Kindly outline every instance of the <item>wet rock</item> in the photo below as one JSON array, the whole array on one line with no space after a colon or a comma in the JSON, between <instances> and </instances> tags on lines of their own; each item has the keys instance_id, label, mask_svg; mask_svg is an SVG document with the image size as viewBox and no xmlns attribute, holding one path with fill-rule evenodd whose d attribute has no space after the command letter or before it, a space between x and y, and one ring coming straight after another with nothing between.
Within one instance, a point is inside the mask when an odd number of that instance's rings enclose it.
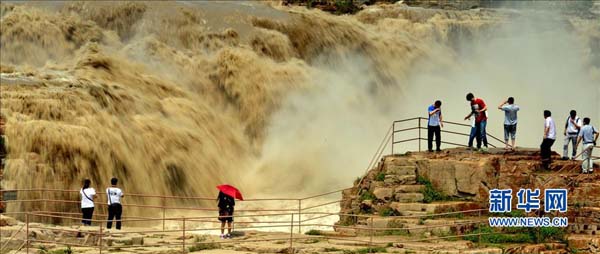
<instances>
[{"instance_id":1,"label":"wet rock","mask_svg":"<svg viewBox=\"0 0 600 254\"><path fill-rule=\"evenodd\" d=\"M9 226L13 226L18 224L18 221L15 219L14 218L3 215L0 215L0 226L4 227Z\"/></svg>"}]
</instances>

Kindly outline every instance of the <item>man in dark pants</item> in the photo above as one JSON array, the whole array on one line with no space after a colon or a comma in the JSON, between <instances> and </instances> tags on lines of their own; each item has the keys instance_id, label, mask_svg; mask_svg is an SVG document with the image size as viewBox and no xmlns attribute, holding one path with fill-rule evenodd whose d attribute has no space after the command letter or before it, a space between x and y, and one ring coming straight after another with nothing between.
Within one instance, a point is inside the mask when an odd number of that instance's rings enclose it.
<instances>
[{"instance_id":1,"label":"man in dark pants","mask_svg":"<svg viewBox=\"0 0 600 254\"><path fill-rule=\"evenodd\" d=\"M443 122L441 109L441 105L442 105L441 101L437 100L434 104L429 106L428 111L429 118L428 119L428 151L431 152L433 151L433 138L435 134L436 140L436 151L441 151L440 147L441 145L441 127L443 127Z\"/></svg>"},{"instance_id":2,"label":"man in dark pants","mask_svg":"<svg viewBox=\"0 0 600 254\"><path fill-rule=\"evenodd\" d=\"M218 218L221 223L221 233L220 238L223 239L227 238L231 238L232 227L233 217L235 202L234 198L220 191L217 198L219 210L219 216ZM224 235L225 226L226 222L228 227L228 233Z\"/></svg>"},{"instance_id":3,"label":"man in dark pants","mask_svg":"<svg viewBox=\"0 0 600 254\"><path fill-rule=\"evenodd\" d=\"M555 123L552 118L550 110L545 110L544 113L545 122L544 125L544 132L543 141L540 147L541 153L541 161L543 169L549 169L549 165L551 164L551 152L552 154L551 148L555 141L556 137L556 128Z\"/></svg>"},{"instance_id":4,"label":"man in dark pants","mask_svg":"<svg viewBox=\"0 0 600 254\"><path fill-rule=\"evenodd\" d=\"M116 187L118 181L117 178L111 178L111 187L107 188L106 190L109 207L108 208L108 214L107 229L111 229L113 219L116 219L116 229L119 230L121 229L121 219L122 211L121 198L123 197L123 193L121 189Z\"/></svg>"}]
</instances>

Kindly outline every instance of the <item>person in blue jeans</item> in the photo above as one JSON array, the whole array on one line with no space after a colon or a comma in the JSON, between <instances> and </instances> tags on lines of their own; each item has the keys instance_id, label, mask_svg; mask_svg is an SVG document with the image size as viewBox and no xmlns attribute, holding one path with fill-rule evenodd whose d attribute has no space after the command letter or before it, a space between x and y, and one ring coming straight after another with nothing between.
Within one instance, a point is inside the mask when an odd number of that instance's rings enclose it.
<instances>
[{"instance_id":1,"label":"person in blue jeans","mask_svg":"<svg viewBox=\"0 0 600 254\"><path fill-rule=\"evenodd\" d=\"M468 147L471 148L473 147L473 142L477 137L478 141L480 139L480 135L477 135L477 129L475 124L475 120L474 118L471 122L471 128L469 136Z\"/></svg>"},{"instance_id":2,"label":"person in blue jeans","mask_svg":"<svg viewBox=\"0 0 600 254\"><path fill-rule=\"evenodd\" d=\"M487 125L487 107L484 101L479 98L475 98L472 93L468 93L466 97L467 101L469 101L471 105L471 111L465 118L465 120L469 120L473 115L475 118L475 135L477 139L477 150L487 151L488 146L486 129ZM472 140L470 137L470 143L469 147L472 148ZM482 149L482 142L484 146ZM470 133L473 134L473 131Z\"/></svg>"},{"instance_id":3,"label":"person in blue jeans","mask_svg":"<svg viewBox=\"0 0 600 254\"><path fill-rule=\"evenodd\" d=\"M443 126L443 119L441 109L441 105L442 105L441 101L437 100L433 104L429 106L428 111L428 151L433 153L433 139L435 135L436 141L436 151L441 151L440 147L441 145L441 129Z\"/></svg>"}]
</instances>

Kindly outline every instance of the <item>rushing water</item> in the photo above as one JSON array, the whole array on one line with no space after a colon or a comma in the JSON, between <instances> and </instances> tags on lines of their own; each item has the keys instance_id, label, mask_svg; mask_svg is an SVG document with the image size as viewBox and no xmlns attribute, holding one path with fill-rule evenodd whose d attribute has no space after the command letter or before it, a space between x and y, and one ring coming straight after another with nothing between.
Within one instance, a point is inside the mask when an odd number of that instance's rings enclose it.
<instances>
[{"instance_id":1,"label":"rushing water","mask_svg":"<svg viewBox=\"0 0 600 254\"><path fill-rule=\"evenodd\" d=\"M44 188L77 189L84 178L90 178L97 189L103 189L112 176L119 177L126 193L146 193L189 196L215 196L215 185L225 183L236 185L249 197L304 196L350 186L352 181L361 174L392 120L423 115L426 107L436 99L443 99L445 119L460 121L469 110L463 96L470 91L489 102L490 111L489 132L501 136L503 115L494 108L506 97L513 95L521 106L518 145L537 147L541 134L541 111L547 108L554 111L559 124L573 107L600 124L600 24L598 16L575 17L547 11L488 10L446 11L412 8L400 4L372 6L355 15L336 16L316 10L253 2L100 2L1 2L1 111L8 117L6 134L10 154L2 188ZM143 200L147 204L158 204L160 200ZM40 210L40 204L27 204ZM139 209L131 213L150 213Z\"/></svg>"}]
</instances>

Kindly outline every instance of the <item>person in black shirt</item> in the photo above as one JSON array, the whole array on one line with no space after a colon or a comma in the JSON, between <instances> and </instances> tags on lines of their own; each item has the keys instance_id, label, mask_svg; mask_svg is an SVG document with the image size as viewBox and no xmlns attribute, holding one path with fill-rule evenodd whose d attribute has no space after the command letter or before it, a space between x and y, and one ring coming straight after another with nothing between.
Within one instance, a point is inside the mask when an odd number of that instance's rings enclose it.
<instances>
[{"instance_id":1,"label":"person in black shirt","mask_svg":"<svg viewBox=\"0 0 600 254\"><path fill-rule=\"evenodd\" d=\"M217 198L219 210L219 216L218 218L221 223L221 236L220 234L221 239L231 238L232 225L235 202L234 198L228 195L227 195L220 191ZM225 224L227 222L228 232L225 236L224 232Z\"/></svg>"}]
</instances>

